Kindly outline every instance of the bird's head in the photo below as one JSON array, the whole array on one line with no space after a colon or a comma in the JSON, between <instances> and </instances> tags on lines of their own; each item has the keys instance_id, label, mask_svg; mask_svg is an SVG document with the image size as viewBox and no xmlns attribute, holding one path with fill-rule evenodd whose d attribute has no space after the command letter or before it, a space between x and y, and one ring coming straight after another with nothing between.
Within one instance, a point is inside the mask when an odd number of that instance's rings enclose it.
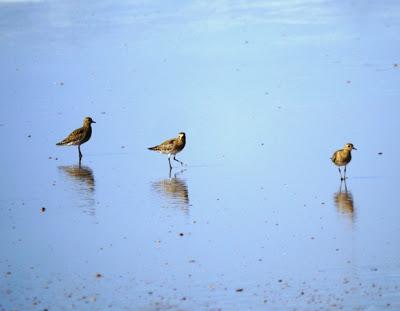
<instances>
[{"instance_id":1,"label":"bird's head","mask_svg":"<svg viewBox=\"0 0 400 311\"><path fill-rule=\"evenodd\" d=\"M184 132L180 132L178 135L178 138L181 139L185 139L185 133Z\"/></svg>"},{"instance_id":2,"label":"bird's head","mask_svg":"<svg viewBox=\"0 0 400 311\"><path fill-rule=\"evenodd\" d=\"M84 120L83 124L85 125L89 125L93 123L97 123L90 117L86 117Z\"/></svg>"},{"instance_id":3,"label":"bird's head","mask_svg":"<svg viewBox=\"0 0 400 311\"><path fill-rule=\"evenodd\" d=\"M357 150L357 147L356 149L352 143L347 143L344 148L345 149L350 151L353 150Z\"/></svg>"}]
</instances>

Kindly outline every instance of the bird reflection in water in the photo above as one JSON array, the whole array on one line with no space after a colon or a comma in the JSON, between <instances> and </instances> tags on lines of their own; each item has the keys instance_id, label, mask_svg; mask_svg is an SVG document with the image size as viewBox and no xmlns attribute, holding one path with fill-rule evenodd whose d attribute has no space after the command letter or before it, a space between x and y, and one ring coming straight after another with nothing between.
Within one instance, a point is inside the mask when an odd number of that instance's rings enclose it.
<instances>
[{"instance_id":1,"label":"bird reflection in water","mask_svg":"<svg viewBox=\"0 0 400 311\"><path fill-rule=\"evenodd\" d=\"M185 171L183 170L171 177L171 171L168 179L164 179L156 182L153 182L152 186L155 192L161 195L166 201L168 206L179 208L181 210L186 214L190 213L189 212L189 199L188 188L185 180L176 177Z\"/></svg>"},{"instance_id":2,"label":"bird reflection in water","mask_svg":"<svg viewBox=\"0 0 400 311\"><path fill-rule=\"evenodd\" d=\"M73 181L73 191L79 195L80 204L78 204L86 210L83 211L89 215L95 216L95 202L94 198L95 184L95 180L92 169L87 166L82 166L75 165L71 166L59 166L60 171L64 172L69 178L69 180Z\"/></svg>"},{"instance_id":3,"label":"bird reflection in water","mask_svg":"<svg viewBox=\"0 0 400 311\"><path fill-rule=\"evenodd\" d=\"M353 223L354 219L354 202L352 192L348 191L346 181L342 181L340 185L339 191L334 194L334 199L335 205L337 209L341 214L346 215ZM343 188L343 183L344 185L344 191Z\"/></svg>"}]
</instances>

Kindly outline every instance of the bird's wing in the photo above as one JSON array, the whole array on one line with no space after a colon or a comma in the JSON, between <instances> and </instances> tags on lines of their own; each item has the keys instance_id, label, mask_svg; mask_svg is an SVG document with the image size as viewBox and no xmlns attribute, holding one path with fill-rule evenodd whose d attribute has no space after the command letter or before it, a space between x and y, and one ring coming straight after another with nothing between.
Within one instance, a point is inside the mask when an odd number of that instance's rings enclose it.
<instances>
[{"instance_id":1,"label":"bird's wing","mask_svg":"<svg viewBox=\"0 0 400 311\"><path fill-rule=\"evenodd\" d=\"M82 139L85 134L85 132L83 127L82 127L80 128L79 128L70 133L65 139L58 143L56 144L59 145L64 145L78 141Z\"/></svg>"},{"instance_id":2,"label":"bird's wing","mask_svg":"<svg viewBox=\"0 0 400 311\"><path fill-rule=\"evenodd\" d=\"M331 158L332 162L335 162L336 160L337 155L339 151L340 150L336 151L335 151Z\"/></svg>"},{"instance_id":3,"label":"bird's wing","mask_svg":"<svg viewBox=\"0 0 400 311\"><path fill-rule=\"evenodd\" d=\"M149 148L151 150L164 152L168 152L168 151L172 150L175 144L176 139L170 139L165 141L159 145Z\"/></svg>"}]
</instances>

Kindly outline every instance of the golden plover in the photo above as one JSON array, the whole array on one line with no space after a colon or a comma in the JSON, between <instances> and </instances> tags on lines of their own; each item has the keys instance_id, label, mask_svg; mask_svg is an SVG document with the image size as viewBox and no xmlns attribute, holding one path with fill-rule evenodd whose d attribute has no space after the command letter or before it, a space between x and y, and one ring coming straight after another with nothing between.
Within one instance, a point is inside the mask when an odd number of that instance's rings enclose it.
<instances>
[{"instance_id":1,"label":"golden plover","mask_svg":"<svg viewBox=\"0 0 400 311\"><path fill-rule=\"evenodd\" d=\"M170 160L171 155L173 155L173 159L183 165L183 162L182 162L175 157L177 153L178 153L184 149L186 142L186 138L185 133L181 132L178 136L179 137L167 140L160 144L156 146L148 148L149 150L156 151L163 154L168 154L169 156L168 158L170 170L172 167Z\"/></svg>"},{"instance_id":2,"label":"golden plover","mask_svg":"<svg viewBox=\"0 0 400 311\"><path fill-rule=\"evenodd\" d=\"M351 160L352 159L351 152L353 150L357 150L352 143L347 143L342 150L338 150L332 155L331 159L334 164L338 166L338 169L340 174L341 180L345 180L346 178L346 169L347 165ZM341 169L339 168L344 165L344 176L342 177Z\"/></svg>"},{"instance_id":3,"label":"golden plover","mask_svg":"<svg viewBox=\"0 0 400 311\"><path fill-rule=\"evenodd\" d=\"M91 123L97 123L91 119L93 118L89 117L86 117L83 122L83 126L82 127L75 130L71 133L63 140L57 143L56 145L63 146L77 145L78 146L79 156L79 166L81 162L82 154L80 149L80 145L81 145L89 140L91 136L92 132Z\"/></svg>"}]
</instances>

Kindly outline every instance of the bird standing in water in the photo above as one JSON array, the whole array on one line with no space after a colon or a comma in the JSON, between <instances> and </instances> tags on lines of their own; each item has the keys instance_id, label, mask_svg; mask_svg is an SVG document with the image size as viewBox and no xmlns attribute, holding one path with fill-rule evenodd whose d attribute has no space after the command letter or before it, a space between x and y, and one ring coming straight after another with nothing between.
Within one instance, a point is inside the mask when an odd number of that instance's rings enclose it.
<instances>
[{"instance_id":1,"label":"bird standing in water","mask_svg":"<svg viewBox=\"0 0 400 311\"><path fill-rule=\"evenodd\" d=\"M63 140L57 143L56 145L63 146L67 146L76 145L78 146L79 156L79 167L81 164L82 154L80 149L80 145L84 144L86 142L91 138L92 131L91 124L93 123L97 123L90 117L86 117L83 122L83 126L82 127L75 130L71 133Z\"/></svg>"},{"instance_id":2,"label":"bird standing in water","mask_svg":"<svg viewBox=\"0 0 400 311\"><path fill-rule=\"evenodd\" d=\"M177 159L176 159L175 155L184 149L186 142L186 137L185 133L181 132L182 133L179 133L177 138L175 138L167 140L160 144L156 146L148 148L149 150L156 151L163 154L168 154L169 156L168 158L170 170L172 169L172 166L170 160L171 155L173 155L173 160L177 161L183 165L184 163Z\"/></svg>"},{"instance_id":3,"label":"bird standing in water","mask_svg":"<svg viewBox=\"0 0 400 311\"><path fill-rule=\"evenodd\" d=\"M338 166L338 169L340 174L341 180L345 180L346 178L346 169L347 165L351 160L352 159L351 152L353 150L357 150L352 143L347 143L342 150L338 150L332 155L331 159L334 164ZM342 177L341 169L339 168L344 165L344 176Z\"/></svg>"}]
</instances>

